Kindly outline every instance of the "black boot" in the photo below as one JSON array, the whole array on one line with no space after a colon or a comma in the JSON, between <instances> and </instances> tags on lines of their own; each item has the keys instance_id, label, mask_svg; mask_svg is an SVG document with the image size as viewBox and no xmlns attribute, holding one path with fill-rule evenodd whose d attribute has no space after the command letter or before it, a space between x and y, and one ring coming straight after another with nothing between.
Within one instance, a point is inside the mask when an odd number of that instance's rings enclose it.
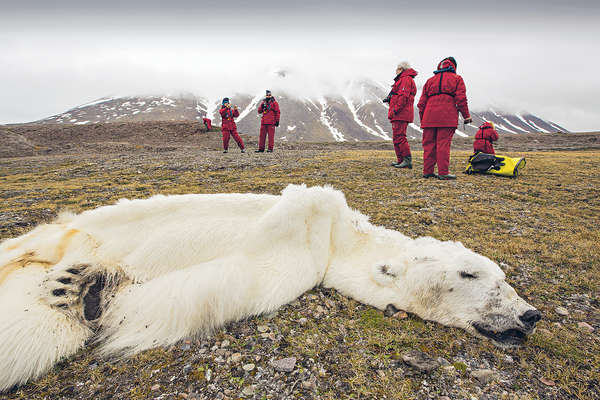
<instances>
[{"instance_id":1,"label":"black boot","mask_svg":"<svg viewBox=\"0 0 600 400\"><path fill-rule=\"evenodd\" d=\"M427 179L430 178L438 178L438 175L434 173L429 173L431 174L423 174L423 178Z\"/></svg>"},{"instance_id":2,"label":"black boot","mask_svg":"<svg viewBox=\"0 0 600 400\"><path fill-rule=\"evenodd\" d=\"M245 153L245 149L241 149L241 153Z\"/></svg>"},{"instance_id":3,"label":"black boot","mask_svg":"<svg viewBox=\"0 0 600 400\"><path fill-rule=\"evenodd\" d=\"M228 153L228 150L226 149L222 152L224 153Z\"/></svg>"},{"instance_id":4,"label":"black boot","mask_svg":"<svg viewBox=\"0 0 600 400\"><path fill-rule=\"evenodd\" d=\"M267 151L268 153L272 153L274 151L272 149L268 149Z\"/></svg>"},{"instance_id":5,"label":"black boot","mask_svg":"<svg viewBox=\"0 0 600 400\"><path fill-rule=\"evenodd\" d=\"M260 153L264 152L264 148L263 150L259 149L254 151L256 152L254 153Z\"/></svg>"},{"instance_id":6,"label":"black boot","mask_svg":"<svg viewBox=\"0 0 600 400\"><path fill-rule=\"evenodd\" d=\"M456 176L451 174L446 174L448 175L440 175L437 177L441 180L455 180L456 178Z\"/></svg>"},{"instance_id":7,"label":"black boot","mask_svg":"<svg viewBox=\"0 0 600 400\"><path fill-rule=\"evenodd\" d=\"M399 168L405 168L412 169L412 157L410 156L405 156L400 164L396 165L394 165L394 167Z\"/></svg>"}]
</instances>

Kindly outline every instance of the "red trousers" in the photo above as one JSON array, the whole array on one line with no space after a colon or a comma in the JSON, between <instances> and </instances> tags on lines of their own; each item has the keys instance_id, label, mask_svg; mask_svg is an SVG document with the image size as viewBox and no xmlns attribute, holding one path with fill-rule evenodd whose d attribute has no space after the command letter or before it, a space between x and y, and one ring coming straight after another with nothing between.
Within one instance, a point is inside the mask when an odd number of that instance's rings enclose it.
<instances>
[{"instance_id":1,"label":"red trousers","mask_svg":"<svg viewBox=\"0 0 600 400\"><path fill-rule=\"evenodd\" d=\"M268 133L268 149L273 151L274 144L275 128L275 124L261 124L259 139L259 150L265 150L265 140Z\"/></svg>"},{"instance_id":2,"label":"red trousers","mask_svg":"<svg viewBox=\"0 0 600 400\"><path fill-rule=\"evenodd\" d=\"M449 175L449 170L450 148L453 136L455 132L456 127L440 127L438 128L424 128L423 131L422 142L424 154L423 155L424 159L423 174L433 174L436 163L438 167L438 173L441 175Z\"/></svg>"},{"instance_id":3,"label":"red trousers","mask_svg":"<svg viewBox=\"0 0 600 400\"><path fill-rule=\"evenodd\" d=\"M227 130L229 129L222 129L222 134L223 146L224 150L227 150L229 145L230 135L233 136L234 139L240 148L240 149L244 149L244 144L242 139L237 132L237 129Z\"/></svg>"},{"instance_id":4,"label":"red trousers","mask_svg":"<svg viewBox=\"0 0 600 400\"><path fill-rule=\"evenodd\" d=\"M392 121L393 139L393 143L395 152L397 157L398 163L402 162L403 158L411 155L410 147L407 141L406 133L408 124L408 122L404 121Z\"/></svg>"},{"instance_id":5,"label":"red trousers","mask_svg":"<svg viewBox=\"0 0 600 400\"><path fill-rule=\"evenodd\" d=\"M210 130L212 128L211 119L205 118L203 118L203 122L208 130Z\"/></svg>"}]
</instances>

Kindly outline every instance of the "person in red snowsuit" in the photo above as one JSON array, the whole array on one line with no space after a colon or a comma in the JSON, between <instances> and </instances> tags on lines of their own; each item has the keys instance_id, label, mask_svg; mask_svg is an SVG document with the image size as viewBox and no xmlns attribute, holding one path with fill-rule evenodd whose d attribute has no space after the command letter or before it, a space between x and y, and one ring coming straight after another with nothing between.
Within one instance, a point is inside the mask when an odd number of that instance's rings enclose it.
<instances>
[{"instance_id":1,"label":"person in red snowsuit","mask_svg":"<svg viewBox=\"0 0 600 400\"><path fill-rule=\"evenodd\" d=\"M499 136L495 128L493 123L489 122L484 122L479 128L475 136L475 139L473 144L474 152L475 153L481 152L489 154L496 154L493 146L493 142L498 140Z\"/></svg>"},{"instance_id":2,"label":"person in red snowsuit","mask_svg":"<svg viewBox=\"0 0 600 400\"><path fill-rule=\"evenodd\" d=\"M239 112L237 106L232 109L228 98L223 98L222 106L219 112L222 118L222 139L223 143L224 153L228 153L228 148L230 137L232 135L234 139L243 153L245 152L245 147L242 139L237 132L237 127L234 119L239 116Z\"/></svg>"},{"instance_id":3,"label":"person in red snowsuit","mask_svg":"<svg viewBox=\"0 0 600 400\"><path fill-rule=\"evenodd\" d=\"M212 127L212 123L211 119L207 118L202 118L204 124L208 132Z\"/></svg>"},{"instance_id":4,"label":"person in red snowsuit","mask_svg":"<svg viewBox=\"0 0 600 400\"><path fill-rule=\"evenodd\" d=\"M421 97L418 103L419 112L423 134L422 140L424 155L423 178L437 177L444 180L457 178L449 173L450 146L453 136L458 124L458 113L460 112L466 124L472 122L468 107L465 84L461 76L456 74L457 62L452 56L441 61L433 77L429 78L423 88ZM434 174L434 169L437 162L439 176Z\"/></svg>"},{"instance_id":5,"label":"person in red snowsuit","mask_svg":"<svg viewBox=\"0 0 600 400\"><path fill-rule=\"evenodd\" d=\"M407 168L412 169L412 158L410 148L406 136L407 127L414 119L414 99L417 91L414 78L418 73L406 62L402 62L396 69L396 75L392 89L385 102L389 101L389 107L388 118L392 124L394 150L397 158L397 162L390 164L394 167L399 168Z\"/></svg>"},{"instance_id":6,"label":"person in red snowsuit","mask_svg":"<svg viewBox=\"0 0 600 400\"><path fill-rule=\"evenodd\" d=\"M259 138L259 147L255 152L264 152L265 148L265 141L268 134L268 148L267 152L272 152L274 145L275 127L279 127L280 115L280 111L278 103L273 97L270 90L267 90L265 99L261 103L258 108L258 114L262 114Z\"/></svg>"}]
</instances>

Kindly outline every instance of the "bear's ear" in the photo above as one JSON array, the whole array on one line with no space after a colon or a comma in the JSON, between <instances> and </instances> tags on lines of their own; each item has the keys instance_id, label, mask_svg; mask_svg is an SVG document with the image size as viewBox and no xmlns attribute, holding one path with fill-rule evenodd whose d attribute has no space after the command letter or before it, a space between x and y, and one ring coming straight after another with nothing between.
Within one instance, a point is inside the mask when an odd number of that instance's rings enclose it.
<instances>
[{"instance_id":1,"label":"bear's ear","mask_svg":"<svg viewBox=\"0 0 600 400\"><path fill-rule=\"evenodd\" d=\"M372 278L378 285L383 286L391 286L394 281L398 276L398 271L396 271L390 263L382 263L375 263L371 269L371 274Z\"/></svg>"}]
</instances>

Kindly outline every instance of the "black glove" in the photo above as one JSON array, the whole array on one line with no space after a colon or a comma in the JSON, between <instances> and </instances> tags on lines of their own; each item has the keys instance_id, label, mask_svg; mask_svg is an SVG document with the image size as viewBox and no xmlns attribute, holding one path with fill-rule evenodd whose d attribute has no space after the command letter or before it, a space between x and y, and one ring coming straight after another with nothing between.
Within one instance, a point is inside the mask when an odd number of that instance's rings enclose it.
<instances>
[{"instance_id":1,"label":"black glove","mask_svg":"<svg viewBox=\"0 0 600 400\"><path fill-rule=\"evenodd\" d=\"M391 98L391 96L387 96L386 98L381 101L384 103L389 103Z\"/></svg>"},{"instance_id":2,"label":"black glove","mask_svg":"<svg viewBox=\"0 0 600 400\"><path fill-rule=\"evenodd\" d=\"M279 127L279 122L278 120L275 124L275 127Z\"/></svg>"},{"instance_id":3,"label":"black glove","mask_svg":"<svg viewBox=\"0 0 600 400\"><path fill-rule=\"evenodd\" d=\"M464 124L471 124L473 122L472 118L466 118L468 119L464 119Z\"/></svg>"}]
</instances>

